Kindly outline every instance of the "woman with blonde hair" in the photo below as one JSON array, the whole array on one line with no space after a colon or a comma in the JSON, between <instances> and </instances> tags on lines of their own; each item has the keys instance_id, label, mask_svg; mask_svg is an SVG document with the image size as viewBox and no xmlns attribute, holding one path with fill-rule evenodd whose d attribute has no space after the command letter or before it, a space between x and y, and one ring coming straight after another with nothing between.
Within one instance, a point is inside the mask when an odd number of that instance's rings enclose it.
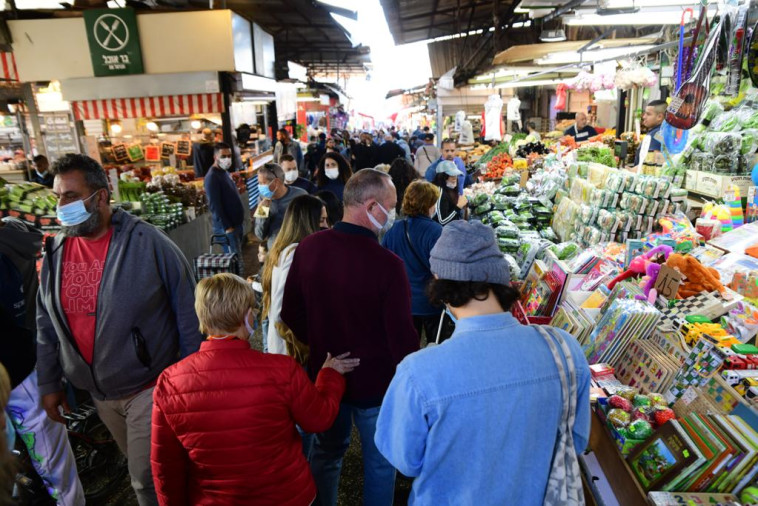
<instances>
[{"instance_id":1,"label":"woman with blonde hair","mask_svg":"<svg viewBox=\"0 0 758 506\"><path fill-rule=\"evenodd\" d=\"M262 277L263 293L263 316L269 320L268 333L262 338L266 339L268 353L290 355L303 366L307 363L307 347L299 342L281 321L280 315L285 284L297 245L307 236L329 226L325 204L318 198L307 194L294 198L287 209L281 229L269 253Z\"/></svg>"},{"instance_id":2,"label":"woman with blonde hair","mask_svg":"<svg viewBox=\"0 0 758 506\"><path fill-rule=\"evenodd\" d=\"M423 180L417 180L410 183L405 191L401 211L407 218L397 221L383 239L382 245L403 259L410 284L413 321L420 338L425 331L428 343L436 338L443 307L432 305L426 293L426 288L432 277L430 269L430 252L441 235L443 227L432 218L435 214L440 191L435 185Z\"/></svg>"},{"instance_id":3,"label":"woman with blonde hair","mask_svg":"<svg viewBox=\"0 0 758 506\"><path fill-rule=\"evenodd\" d=\"M303 506L310 505L316 497L316 487L302 449L301 439L295 428L296 424L311 432L320 432L329 428L336 418L345 386L343 375L357 367L359 359L347 359L348 353L333 358L329 353L315 383L311 383L302 367L289 357L262 353L252 349L248 340L252 331L251 319L254 297L251 287L240 277L225 273L200 280L196 288L195 308L202 332L209 334L199 351L164 370L155 386L151 441L151 462L157 495L160 505L218 504L249 504Z\"/></svg>"}]
</instances>

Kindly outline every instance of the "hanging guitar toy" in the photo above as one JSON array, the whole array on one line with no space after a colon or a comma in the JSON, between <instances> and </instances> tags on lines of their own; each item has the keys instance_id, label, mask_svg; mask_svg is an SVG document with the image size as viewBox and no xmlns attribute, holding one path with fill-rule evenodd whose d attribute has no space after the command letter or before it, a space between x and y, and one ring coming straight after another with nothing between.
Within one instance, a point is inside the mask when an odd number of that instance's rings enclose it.
<instances>
[{"instance_id":1,"label":"hanging guitar toy","mask_svg":"<svg viewBox=\"0 0 758 506\"><path fill-rule=\"evenodd\" d=\"M753 28L752 33L747 50L747 56L748 72L752 82L753 86L758 87L758 21Z\"/></svg>"},{"instance_id":2,"label":"hanging guitar toy","mask_svg":"<svg viewBox=\"0 0 758 506\"><path fill-rule=\"evenodd\" d=\"M748 14L748 5L742 5L739 8L728 54L728 71L727 84L725 90L725 94L731 96L736 96L739 92L742 75L742 63L745 52L745 37L747 28Z\"/></svg>"},{"instance_id":3,"label":"hanging guitar toy","mask_svg":"<svg viewBox=\"0 0 758 506\"><path fill-rule=\"evenodd\" d=\"M721 17L717 25L711 32L695 70L690 78L677 91L666 111L665 120L675 128L686 130L693 128L698 122L710 93L710 78L716 62L716 57L719 41L724 24L725 15Z\"/></svg>"}]
</instances>

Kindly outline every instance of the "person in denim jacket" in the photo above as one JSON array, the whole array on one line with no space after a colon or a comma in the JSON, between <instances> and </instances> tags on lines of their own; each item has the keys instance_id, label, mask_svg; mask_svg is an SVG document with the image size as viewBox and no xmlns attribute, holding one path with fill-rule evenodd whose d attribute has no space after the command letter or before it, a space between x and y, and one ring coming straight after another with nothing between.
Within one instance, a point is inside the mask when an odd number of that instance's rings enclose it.
<instances>
[{"instance_id":1,"label":"person in denim jacket","mask_svg":"<svg viewBox=\"0 0 758 506\"><path fill-rule=\"evenodd\" d=\"M537 329L522 325L508 312L519 293L509 285L509 268L497 246L493 230L481 224L457 221L446 227L431 253L431 269L435 277L428 288L432 299L447 306L449 312L457 322L453 337L441 344L409 355L401 362L384 398L377 423L374 443L383 456L404 475L415 478L408 504L510 504L526 506L543 504L562 411L560 375L551 351ZM574 448L579 453L586 448L590 432L589 368L577 340L563 333L577 368L577 412L573 432Z\"/></svg>"}]
</instances>

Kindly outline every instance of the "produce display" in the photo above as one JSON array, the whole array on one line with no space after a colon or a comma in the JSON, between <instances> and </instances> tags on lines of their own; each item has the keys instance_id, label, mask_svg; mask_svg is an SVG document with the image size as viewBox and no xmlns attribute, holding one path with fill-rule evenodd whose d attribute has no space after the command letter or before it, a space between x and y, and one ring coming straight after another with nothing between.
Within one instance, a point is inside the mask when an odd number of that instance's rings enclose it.
<instances>
[{"instance_id":1,"label":"produce display","mask_svg":"<svg viewBox=\"0 0 758 506\"><path fill-rule=\"evenodd\" d=\"M577 153L577 160L581 162L595 162L606 166L613 167L617 166L615 155L612 149L603 144L597 143L589 143L578 148Z\"/></svg>"},{"instance_id":2,"label":"produce display","mask_svg":"<svg viewBox=\"0 0 758 506\"><path fill-rule=\"evenodd\" d=\"M185 222L184 206L180 203L172 203L170 198L164 192L160 191L152 194L145 193L141 195L139 201L141 205L141 217L146 221L166 231L167 231Z\"/></svg>"},{"instance_id":3,"label":"produce display","mask_svg":"<svg viewBox=\"0 0 758 506\"><path fill-rule=\"evenodd\" d=\"M0 210L8 212L13 211L20 213L26 213L38 216L51 215L56 215L57 199L50 189L39 184L30 182L15 184L4 184L3 181L0 185Z\"/></svg>"}]
</instances>

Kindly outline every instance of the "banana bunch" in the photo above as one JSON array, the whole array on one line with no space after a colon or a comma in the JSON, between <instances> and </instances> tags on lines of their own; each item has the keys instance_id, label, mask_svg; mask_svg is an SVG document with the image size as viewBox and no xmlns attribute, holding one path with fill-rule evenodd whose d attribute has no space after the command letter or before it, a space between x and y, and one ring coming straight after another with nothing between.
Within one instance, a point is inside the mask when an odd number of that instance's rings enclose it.
<instances>
[{"instance_id":1,"label":"banana bunch","mask_svg":"<svg viewBox=\"0 0 758 506\"><path fill-rule=\"evenodd\" d=\"M54 214L57 206L57 199L50 189L36 183L27 182L18 184L11 184L0 187L0 209L4 209L15 210L40 216Z\"/></svg>"}]
</instances>

